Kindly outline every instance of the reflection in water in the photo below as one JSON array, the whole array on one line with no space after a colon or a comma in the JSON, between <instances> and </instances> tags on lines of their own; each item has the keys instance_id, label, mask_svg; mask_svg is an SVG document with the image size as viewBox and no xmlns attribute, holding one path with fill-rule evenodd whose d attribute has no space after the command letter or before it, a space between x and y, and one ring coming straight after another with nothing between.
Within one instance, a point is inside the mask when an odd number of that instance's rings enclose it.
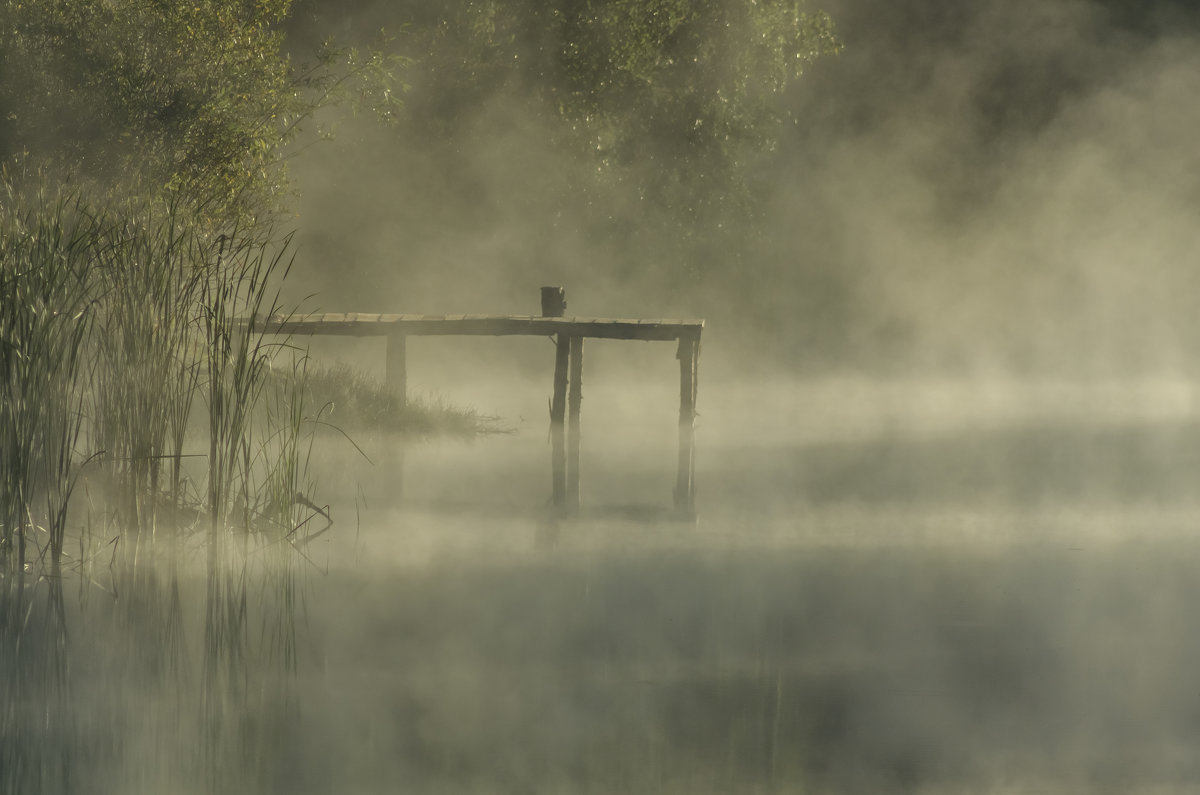
<instances>
[{"instance_id":1,"label":"reflection in water","mask_svg":"<svg viewBox=\"0 0 1200 795\"><path fill-rule=\"evenodd\" d=\"M1200 597L1193 483L1200 481L1193 424L1123 420L1097 426L1037 423L879 434L870 440L703 443L699 525L664 522L650 509L606 508L598 495L622 495L605 473L659 495L660 461L605 454L599 439L589 462L590 507L579 521L555 522L507 484L520 480L545 497L544 439L500 463L476 446L449 463L451 488L470 482L471 495L413 487L402 509L383 501L358 532L346 521L304 548L307 559L234 539L215 577L183 558L176 569L83 567L52 577L5 580L0 607L0 791L21 793L746 792L897 793L1044 791L1186 792L1199 781L1200 641L1190 613ZM431 469L414 466L410 485L429 486ZM495 492L473 474L496 472ZM393 487L379 472L375 498Z\"/></svg>"},{"instance_id":2,"label":"reflection in water","mask_svg":"<svg viewBox=\"0 0 1200 795\"><path fill-rule=\"evenodd\" d=\"M0 582L0 667L4 681L0 689L0 790L7 792L56 792L69 790L74 759L76 723L70 710L68 636L61 579L56 569L51 577L34 579L20 572Z\"/></svg>"},{"instance_id":3,"label":"reflection in water","mask_svg":"<svg viewBox=\"0 0 1200 795\"><path fill-rule=\"evenodd\" d=\"M3 584L0 649L6 681L0 695L0 791L17 793L128 792L272 792L287 731L295 716L293 678L296 668L296 582L292 556L261 553L228 561L213 578L177 573L174 565L129 567L110 573L103 583L92 578L100 572L68 572L63 576L16 578Z\"/></svg>"},{"instance_id":4,"label":"reflection in water","mask_svg":"<svg viewBox=\"0 0 1200 795\"><path fill-rule=\"evenodd\" d=\"M1196 781L1197 767L1186 750L1199 730L1192 672L1200 661L1200 643L1185 627L1198 587L1191 576L1192 545L1108 546L1083 552L1068 548L819 548L573 551L568 529L554 554L485 562L451 554L440 562L416 568L380 564L332 573L313 618L328 628L322 736L338 734L344 742L329 745L334 778L361 792L385 791L382 783L403 780L420 791L728 792L733 791L903 792L984 791L999 785L1082 787L1085 792L1119 779L1131 789ZM347 609L333 594L353 592L354 622L336 622ZM479 535L504 529L491 523Z\"/></svg>"},{"instance_id":5,"label":"reflection in water","mask_svg":"<svg viewBox=\"0 0 1200 795\"><path fill-rule=\"evenodd\" d=\"M295 571L259 563L227 569L214 611L204 577L171 578L146 571L120 578L118 594L77 593L71 576L5 590L2 791L9 792L566 792L796 792L862 793L976 791L1008 785L1094 788L1122 781L1122 792L1183 786L1200 776L1192 749L1200 736L1200 699L1194 686L1200 643L1188 617L1200 594L1194 570L1200 547L1189 541L1063 545L779 545L769 550L709 541L703 549L636 541L645 532L697 532L617 523L566 524L556 545L546 545L530 523L459 516L443 529L509 550L485 559L457 542L419 563L382 555L332 569L302 588Z\"/></svg>"}]
</instances>

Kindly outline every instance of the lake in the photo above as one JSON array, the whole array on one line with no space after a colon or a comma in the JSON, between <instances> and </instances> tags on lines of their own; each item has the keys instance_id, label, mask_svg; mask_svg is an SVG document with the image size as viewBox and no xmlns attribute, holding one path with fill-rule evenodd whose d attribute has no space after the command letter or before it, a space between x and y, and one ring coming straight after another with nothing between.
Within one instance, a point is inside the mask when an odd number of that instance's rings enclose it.
<instances>
[{"instance_id":1,"label":"lake","mask_svg":"<svg viewBox=\"0 0 1200 795\"><path fill-rule=\"evenodd\" d=\"M239 632L247 638L207 663L203 577L183 571L177 612L166 575L114 596L66 578L62 635L46 631L40 660L66 664L64 674L24 674L59 700L6 723L46 792L496 792L863 793L1192 792L1200 780L1200 634L1191 627L1192 606L1199 603L1200 429L1191 385L1170 380L1091 384L833 379L803 383L700 383L696 523L670 520L678 391L668 378L607 383L601 370L584 391L583 516L555 522L546 510L550 484L543 386L497 391L481 409L514 418L515 434L468 442L364 443L375 465L326 440L314 468L336 521L285 579L267 563L252 565Z\"/></svg>"}]
</instances>

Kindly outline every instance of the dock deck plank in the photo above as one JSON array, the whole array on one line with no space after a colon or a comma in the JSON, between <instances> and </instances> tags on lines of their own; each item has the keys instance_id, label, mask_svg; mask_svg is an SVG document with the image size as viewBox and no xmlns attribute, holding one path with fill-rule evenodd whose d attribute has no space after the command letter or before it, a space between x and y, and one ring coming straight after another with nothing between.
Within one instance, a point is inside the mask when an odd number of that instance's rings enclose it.
<instances>
[{"instance_id":1,"label":"dock deck plank","mask_svg":"<svg viewBox=\"0 0 1200 795\"><path fill-rule=\"evenodd\" d=\"M399 335L424 336L510 336L514 335L549 336L560 334L571 336L610 339L652 340L675 340L698 337L704 325L702 319L635 319L568 317L548 317L524 315L432 315L402 314L322 313L314 314L260 318L255 324L265 333L304 335L380 336Z\"/></svg>"}]
</instances>

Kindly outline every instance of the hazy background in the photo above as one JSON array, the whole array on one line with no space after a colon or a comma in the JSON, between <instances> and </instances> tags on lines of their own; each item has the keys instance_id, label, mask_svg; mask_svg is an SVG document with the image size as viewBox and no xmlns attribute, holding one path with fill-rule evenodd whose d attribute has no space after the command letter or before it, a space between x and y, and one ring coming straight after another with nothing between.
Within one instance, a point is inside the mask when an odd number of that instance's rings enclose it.
<instances>
[{"instance_id":1,"label":"hazy background","mask_svg":"<svg viewBox=\"0 0 1200 795\"><path fill-rule=\"evenodd\" d=\"M573 314L707 317L700 373L696 523L665 521L677 462L678 370L673 345L587 341L583 417L583 518L559 523L551 513L547 405L552 347L544 338L410 340L409 386L501 415L516 434L401 446L386 434L357 439L372 464L338 434L318 437L309 472L335 523L304 546L273 608L270 577L253 582L246 662L216 705L203 700L205 669L186 651L203 647L205 580L183 568L179 617L161 618L176 583L120 593L105 566L66 600L73 634L44 632L45 659L61 661L65 736L36 697L19 724L53 791L450 792L1166 793L1195 791L1200 714L1195 623L1200 426L1192 369L1198 160L1198 10L1184 2L830 0L845 50L819 58L784 96L778 145L742 159L753 207L734 213L718 190L696 190L697 227L645 197L654 173L598 170L594 158L564 143L562 125L521 82L480 80L469 92L414 64L406 110L390 129L348 111L321 115L338 136L294 159L298 256L288 298L322 311L536 313L539 285L564 284ZM299 0L291 39L298 53L329 33L362 43L387 26L410 55L456 62L458 39L434 36L442 3ZM382 341L314 340L316 354L382 365ZM204 729L217 753L198 760L191 732ZM210 761L242 791L196 776ZM179 667L150 678L161 645Z\"/></svg>"},{"instance_id":2,"label":"hazy background","mask_svg":"<svg viewBox=\"0 0 1200 795\"><path fill-rule=\"evenodd\" d=\"M704 316L710 320L705 352L812 370L1043 374L1076 377L1188 371L1197 343L1190 306L1196 285L1200 157L1194 144L1200 71L1195 43L1200 10L1184 2L1128 3L1070 0L969 3L833 0L826 4L846 48L819 58L782 99L788 115L776 149L746 160L758 205L752 221L730 230L704 230L704 246L694 246L621 183L588 183L591 160L555 144L554 121L533 113L520 88L508 85L467 97L429 96L445 87L413 84L406 97L415 114L439 99L455 107L433 127L406 120L387 130L364 118L337 120L337 140L312 148L295 161L300 255L294 290L319 292L315 305L328 311L537 312L536 287L565 284L573 313L618 316ZM405 50L404 7L361 1L335 7L307 0L297 5L298 43L307 24L354 38L386 26Z\"/></svg>"}]
</instances>

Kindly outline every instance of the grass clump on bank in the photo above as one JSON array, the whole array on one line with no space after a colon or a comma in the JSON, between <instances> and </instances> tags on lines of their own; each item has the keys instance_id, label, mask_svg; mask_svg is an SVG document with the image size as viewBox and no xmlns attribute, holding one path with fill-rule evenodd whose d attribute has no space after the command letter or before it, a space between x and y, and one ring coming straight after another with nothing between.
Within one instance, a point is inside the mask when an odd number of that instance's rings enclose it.
<instances>
[{"instance_id":1,"label":"grass clump on bank","mask_svg":"<svg viewBox=\"0 0 1200 795\"><path fill-rule=\"evenodd\" d=\"M409 395L407 399L368 373L344 363L336 363L327 366L311 365L301 374L310 405L321 410L323 422L351 435L387 433L413 438L441 436L464 439L499 433L510 433L512 429L498 417L480 413L474 409L455 406L436 396Z\"/></svg>"},{"instance_id":2,"label":"grass clump on bank","mask_svg":"<svg viewBox=\"0 0 1200 795\"><path fill-rule=\"evenodd\" d=\"M149 203L134 209L89 202L79 194L37 193L25 196L9 185L0 222L0 499L0 566L10 574L22 573L32 561L57 565L63 554L67 504L76 481L86 471L103 484L110 503L104 519L134 562L145 540L170 531L157 520L167 511L181 510L189 495L205 494L201 508L216 522L228 522L232 503L262 489L267 477L261 466L259 431L250 423L252 409L263 399L264 372L280 344L240 324L240 317L279 309L275 291L287 268L287 240L272 245L234 229L215 234L178 213L177 205ZM205 454L189 448L187 430L198 418L208 435L207 465L189 481L182 459Z\"/></svg>"}]
</instances>

